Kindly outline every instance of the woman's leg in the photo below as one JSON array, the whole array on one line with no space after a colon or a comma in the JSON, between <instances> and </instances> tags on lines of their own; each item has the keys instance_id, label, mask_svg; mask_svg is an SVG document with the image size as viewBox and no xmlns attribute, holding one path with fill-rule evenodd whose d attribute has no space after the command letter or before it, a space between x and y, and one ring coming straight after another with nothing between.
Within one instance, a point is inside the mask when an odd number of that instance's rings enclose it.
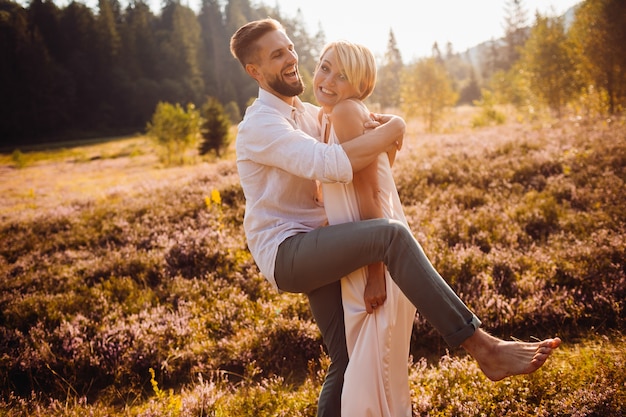
<instances>
[{"instance_id":1,"label":"woman's leg","mask_svg":"<svg viewBox=\"0 0 626 417\"><path fill-rule=\"evenodd\" d=\"M276 263L275 277L279 288L284 291L308 294L321 287L340 280L345 275L363 266L382 260L387 266L392 277L402 291L416 307L418 311L442 336L450 346L458 346L480 326L480 322L436 271L407 227L399 221L385 219L374 219L324 227L286 239L280 246Z\"/></svg>"}]
</instances>

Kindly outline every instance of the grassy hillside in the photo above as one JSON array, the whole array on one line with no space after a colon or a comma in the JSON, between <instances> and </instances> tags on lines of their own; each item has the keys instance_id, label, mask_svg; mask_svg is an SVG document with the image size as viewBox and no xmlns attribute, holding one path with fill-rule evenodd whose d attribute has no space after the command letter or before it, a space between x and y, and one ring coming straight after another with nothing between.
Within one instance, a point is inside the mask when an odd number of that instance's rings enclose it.
<instances>
[{"instance_id":1,"label":"grassy hillside","mask_svg":"<svg viewBox=\"0 0 626 417\"><path fill-rule=\"evenodd\" d=\"M315 416L316 400L328 361L304 296L274 293L257 270L247 250L241 227L244 207L233 158L176 168L161 168L149 141L141 137L47 152L16 153L0 157L0 354L0 416ZM494 383L485 380L473 361L460 351L448 351L439 336L418 316L415 322L410 369L415 415L446 416L556 416L626 415L626 340L624 336L626 285L626 125L623 120L609 122L570 120L548 126L512 125L449 134L427 135L411 132L393 170L409 223L436 267L477 313L489 331L503 338L561 337L565 342L546 367L535 374Z\"/></svg>"}]
</instances>

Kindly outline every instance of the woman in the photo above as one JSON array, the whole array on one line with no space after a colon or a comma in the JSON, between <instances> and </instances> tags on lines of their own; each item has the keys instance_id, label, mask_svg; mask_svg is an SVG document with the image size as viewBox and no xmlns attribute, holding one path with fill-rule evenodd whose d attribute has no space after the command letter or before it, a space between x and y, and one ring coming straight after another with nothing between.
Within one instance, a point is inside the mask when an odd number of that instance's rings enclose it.
<instances>
[{"instance_id":1,"label":"woman","mask_svg":"<svg viewBox=\"0 0 626 417\"><path fill-rule=\"evenodd\" d=\"M355 271L341 280L341 284L349 362L345 373L342 397L342 416L354 416L408 417L412 415L407 366L412 325L416 310L385 271L383 263L376 263ZM329 43L324 49L314 75L314 94L321 108L320 115L324 141L333 144L340 144L363 134L363 124L371 115L363 102L373 91L376 79L376 63L371 51L363 46L344 41ZM395 219L407 224L392 175L391 168L395 153L382 154L370 165L355 173L351 183L323 183L324 204L330 225L382 217Z\"/></svg>"}]
</instances>

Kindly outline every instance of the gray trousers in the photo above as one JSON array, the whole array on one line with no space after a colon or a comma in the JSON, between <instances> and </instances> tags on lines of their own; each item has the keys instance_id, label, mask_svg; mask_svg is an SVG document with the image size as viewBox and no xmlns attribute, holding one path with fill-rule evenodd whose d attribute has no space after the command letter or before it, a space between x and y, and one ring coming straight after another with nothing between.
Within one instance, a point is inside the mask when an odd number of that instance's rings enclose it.
<instances>
[{"instance_id":1,"label":"gray trousers","mask_svg":"<svg viewBox=\"0 0 626 417\"><path fill-rule=\"evenodd\" d=\"M310 232L297 234L283 241L279 247L275 268L275 278L280 291L306 294L309 300L310 307L330 356L331 362L318 402L318 417L339 417L344 373L348 360L340 283L340 279L355 270L372 263L383 261L387 267L393 280L426 320L440 333L449 346L458 346L480 326L480 320L471 312L434 268L410 230L401 222L388 219L373 219L318 228Z\"/></svg>"}]
</instances>

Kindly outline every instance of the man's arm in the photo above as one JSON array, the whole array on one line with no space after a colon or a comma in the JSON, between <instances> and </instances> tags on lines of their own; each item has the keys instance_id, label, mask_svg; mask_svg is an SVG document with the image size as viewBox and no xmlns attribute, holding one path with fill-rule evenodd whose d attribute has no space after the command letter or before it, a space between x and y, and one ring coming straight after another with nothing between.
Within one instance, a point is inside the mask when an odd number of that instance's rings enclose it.
<instances>
[{"instance_id":1,"label":"man's arm","mask_svg":"<svg viewBox=\"0 0 626 417\"><path fill-rule=\"evenodd\" d=\"M322 182L336 182L347 183L351 181L353 177L352 166L343 148L338 145L330 146L320 141L318 137L313 137L300 129L296 129L281 113L266 108L252 112L248 111L247 118L240 124L237 139L237 157L239 162L249 160L260 166L276 167L298 177L318 180ZM316 120L312 120L318 130L319 135L319 127Z\"/></svg>"}]
</instances>

